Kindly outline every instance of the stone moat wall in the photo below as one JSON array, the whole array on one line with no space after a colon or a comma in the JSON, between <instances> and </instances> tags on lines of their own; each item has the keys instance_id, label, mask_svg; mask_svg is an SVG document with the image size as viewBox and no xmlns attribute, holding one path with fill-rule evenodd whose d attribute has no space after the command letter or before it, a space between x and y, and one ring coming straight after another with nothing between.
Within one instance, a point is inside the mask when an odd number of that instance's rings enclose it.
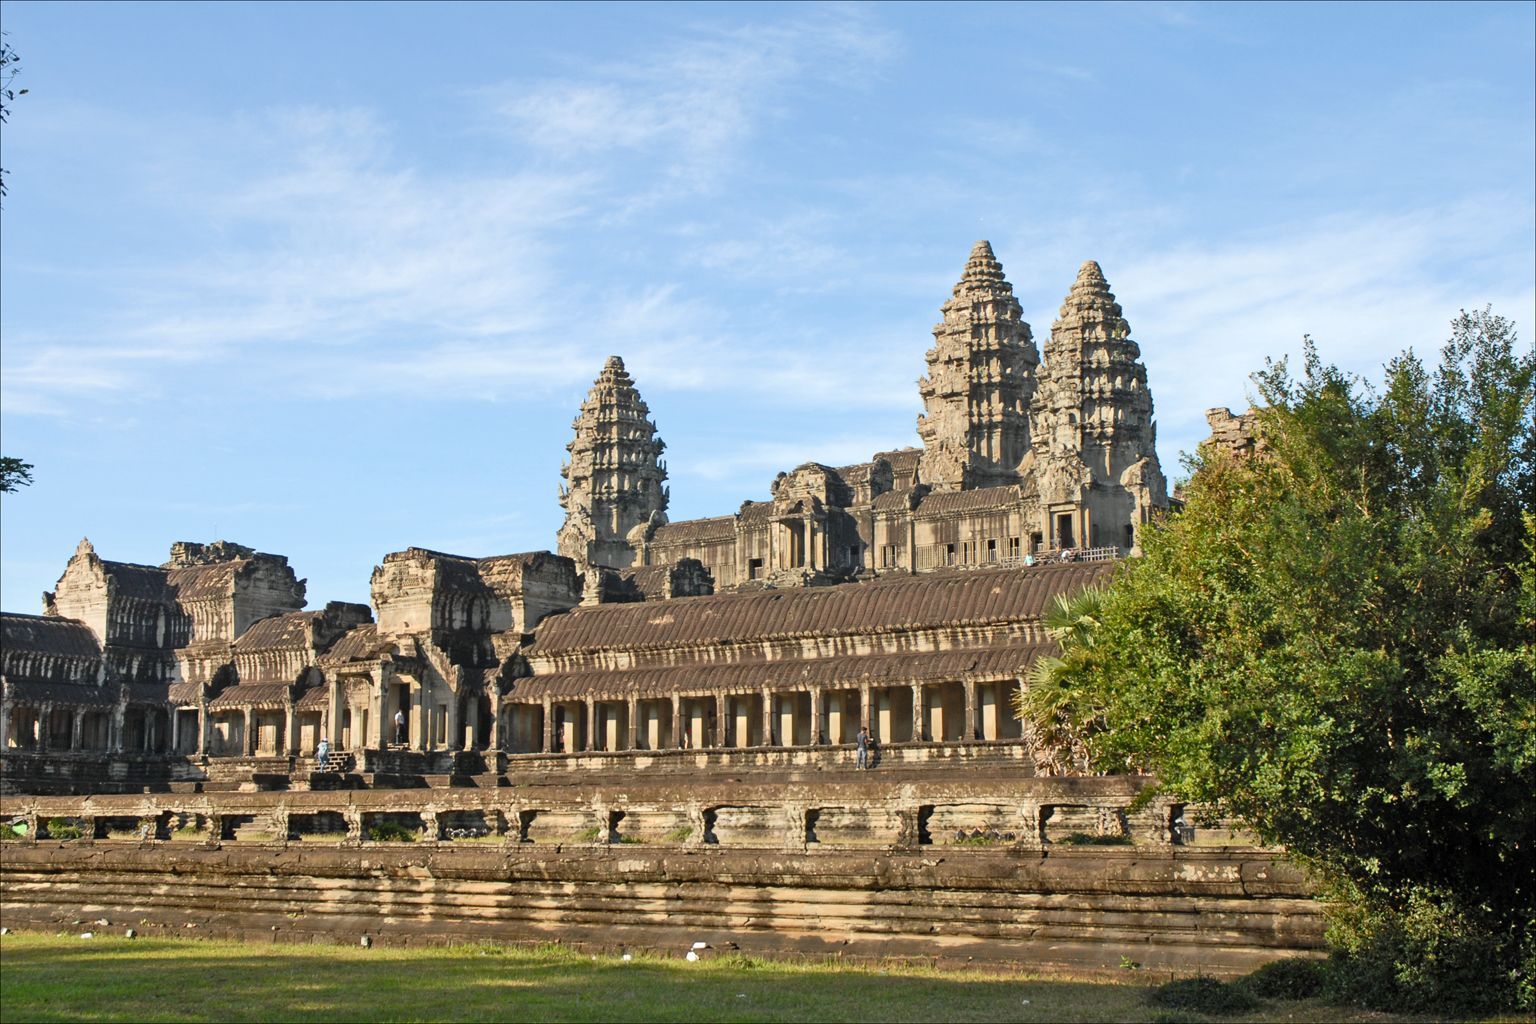
<instances>
[{"instance_id":1,"label":"stone moat wall","mask_svg":"<svg viewBox=\"0 0 1536 1024\"><path fill-rule=\"evenodd\" d=\"M0 845L0 909L9 927L90 930L101 918L144 934L227 935L268 940L400 943L559 942L594 949L653 949L679 954L696 941L753 955L923 959L942 964L1020 965L1037 969L1116 972L1133 962L1150 971L1239 973L1279 956L1320 949L1323 923L1306 878L1273 849L1177 843L1175 804L1132 805L1143 779L954 780L751 776L704 780L597 779L571 783L569 772L505 787L13 797L0 801L0 814L28 822L30 838Z\"/></svg>"}]
</instances>

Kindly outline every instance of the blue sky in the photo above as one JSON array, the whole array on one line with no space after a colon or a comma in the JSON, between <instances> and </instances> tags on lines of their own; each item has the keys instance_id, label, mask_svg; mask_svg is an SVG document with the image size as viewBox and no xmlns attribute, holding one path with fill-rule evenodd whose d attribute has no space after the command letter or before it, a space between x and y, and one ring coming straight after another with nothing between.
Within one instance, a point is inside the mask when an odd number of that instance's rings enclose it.
<instances>
[{"instance_id":1,"label":"blue sky","mask_svg":"<svg viewBox=\"0 0 1536 1024\"><path fill-rule=\"evenodd\" d=\"M1493 304L1531 338L1536 312L1536 27L1533 4L1115 5L107 5L6 2L0 15L23 70L2 153L10 192L0 222L0 434L4 452L36 463L36 485L2 499L0 604L33 613L82 535L108 558L161 563L172 540L226 538L290 556L312 599L366 600L369 571L386 552L414 544L474 555L552 547L560 518L555 489L573 414L607 354L624 356L668 445L673 519L724 513L765 494L775 472L812 459L837 464L916 441L917 380L939 311L975 239L990 238L1041 344L1081 261L1099 259L1144 351L1168 470L1203 436L1205 407L1244 404L1250 372L1314 335L1327 358L1368 374L1405 346L1433 354L1458 308Z\"/></svg>"}]
</instances>

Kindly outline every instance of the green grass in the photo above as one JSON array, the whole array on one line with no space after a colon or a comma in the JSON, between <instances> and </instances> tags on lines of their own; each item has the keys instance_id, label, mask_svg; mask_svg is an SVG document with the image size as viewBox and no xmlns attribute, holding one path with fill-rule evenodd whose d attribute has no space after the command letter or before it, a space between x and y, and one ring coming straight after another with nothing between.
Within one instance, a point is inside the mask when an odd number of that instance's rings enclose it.
<instances>
[{"instance_id":1,"label":"green grass","mask_svg":"<svg viewBox=\"0 0 1536 1024\"><path fill-rule=\"evenodd\" d=\"M0 1003L5 1021L334 1021L345 1020L754 1021L1205 1021L1219 1018L1178 1014L1150 1005L1145 985L1097 983L1018 976L946 973L910 966L852 967L767 962L729 956L694 963L641 956L627 963L614 956L593 957L554 946L528 950L501 947L403 948L243 944L230 942L15 934L0 939ZM1381 1021L1410 1019L1340 1009L1312 1001L1264 1003L1236 1020Z\"/></svg>"}]
</instances>

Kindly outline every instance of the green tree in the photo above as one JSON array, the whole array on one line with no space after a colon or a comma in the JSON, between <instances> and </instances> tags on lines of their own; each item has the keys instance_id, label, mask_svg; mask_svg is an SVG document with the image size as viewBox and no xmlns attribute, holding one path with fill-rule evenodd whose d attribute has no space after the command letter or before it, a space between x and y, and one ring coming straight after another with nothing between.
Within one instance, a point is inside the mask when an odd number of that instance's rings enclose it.
<instances>
[{"instance_id":1,"label":"green tree","mask_svg":"<svg viewBox=\"0 0 1536 1024\"><path fill-rule=\"evenodd\" d=\"M20 487L32 484L32 465L14 457L0 457L0 493L12 493Z\"/></svg>"},{"instance_id":2,"label":"green tree","mask_svg":"<svg viewBox=\"0 0 1536 1024\"><path fill-rule=\"evenodd\" d=\"M1043 672L1019 707L1038 729L1079 736L1098 770L1151 772L1164 791L1240 818L1311 865L1369 914L1384 915L1431 944L1453 930L1488 940L1480 956L1497 958L1503 971L1482 986L1482 998L1531 1003L1536 947L1536 401L1536 354L1517 346L1513 323L1486 310L1460 314L1437 369L1430 371L1410 352L1390 362L1381 391L1322 362L1309 339L1299 378L1281 361L1256 376L1261 455L1248 459L1208 449L1194 458L1184 511L1144 536L1145 558L1128 563L1099 602L1090 638L1065 635L1063 657ZM1393 961L1405 998L1414 998L1410 974L1437 969L1434 950L1422 944Z\"/></svg>"}]
</instances>

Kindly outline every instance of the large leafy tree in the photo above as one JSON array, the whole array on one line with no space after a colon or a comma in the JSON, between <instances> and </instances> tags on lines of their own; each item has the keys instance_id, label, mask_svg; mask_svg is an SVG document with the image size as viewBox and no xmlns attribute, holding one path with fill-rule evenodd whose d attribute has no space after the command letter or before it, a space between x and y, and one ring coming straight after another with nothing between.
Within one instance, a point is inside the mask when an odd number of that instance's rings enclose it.
<instances>
[{"instance_id":1,"label":"large leafy tree","mask_svg":"<svg viewBox=\"0 0 1536 1024\"><path fill-rule=\"evenodd\" d=\"M1098 770L1150 772L1164 790L1242 819L1372 905L1403 913L1416 901L1432 899L1488 934L1530 935L1536 915L1536 397L1536 354L1518 345L1512 323L1486 310L1460 314L1437 369L1428 369L1410 352L1390 362L1380 391L1322 362L1309 340L1299 376L1281 362L1256 375L1260 453L1246 458L1208 449L1196 456L1184 511L1144 536L1145 558L1129 563L1094 608L1090 640L1063 631L1064 657L1040 671L1020 707L1039 731L1081 742Z\"/></svg>"}]
</instances>

